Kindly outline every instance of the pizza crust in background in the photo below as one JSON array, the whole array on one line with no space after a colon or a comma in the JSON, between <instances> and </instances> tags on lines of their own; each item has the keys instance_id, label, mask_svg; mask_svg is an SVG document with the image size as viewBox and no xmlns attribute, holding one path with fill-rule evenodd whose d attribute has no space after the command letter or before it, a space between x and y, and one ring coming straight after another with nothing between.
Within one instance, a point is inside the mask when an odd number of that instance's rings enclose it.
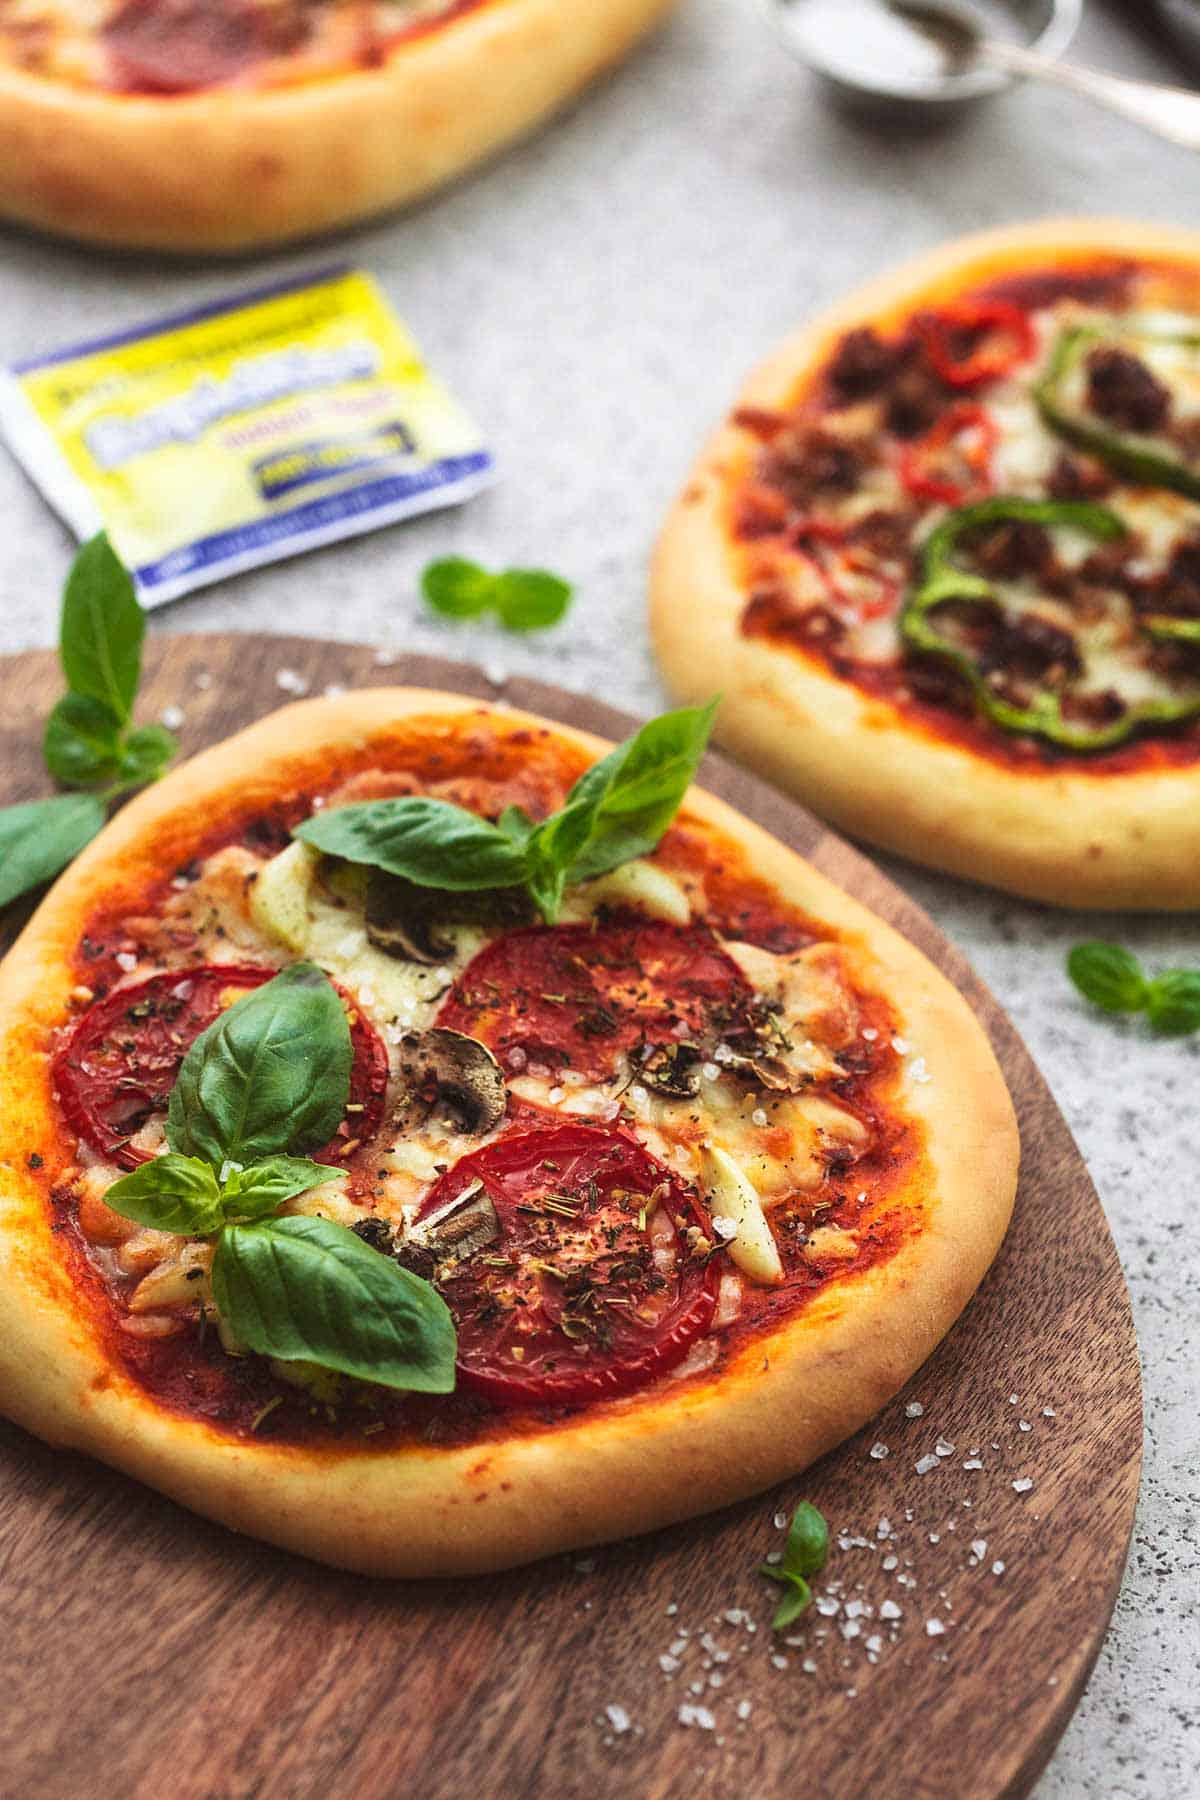
<instances>
[{"instance_id":1,"label":"pizza crust in background","mask_svg":"<svg viewBox=\"0 0 1200 1800\"><path fill-rule=\"evenodd\" d=\"M811 661L742 634L738 625L746 596L736 577L737 550L726 532L727 501L758 449L753 435L726 421L709 440L666 524L654 555L650 615L656 650L669 686L682 701L724 693L716 740L838 826L863 840L959 876L1062 906L1188 910L1200 906L1200 766L1124 774L1067 764L1026 774L919 730L886 700L870 696ZM995 277L1099 255L1155 256L1200 266L1200 234L1096 218L1022 225L959 240L861 289L793 336L750 377L735 406L782 410L848 331L863 324L896 325L917 306L940 304Z\"/></svg>"},{"instance_id":2,"label":"pizza crust in background","mask_svg":"<svg viewBox=\"0 0 1200 1800\"><path fill-rule=\"evenodd\" d=\"M193 760L130 803L58 882L0 968L0 1077L7 1102L0 1132L0 1409L52 1444L93 1454L221 1523L319 1559L373 1575L408 1576L476 1573L662 1526L751 1495L794 1473L862 1426L903 1384L951 1327L995 1255L1008 1223L1017 1179L1018 1139L1010 1098L985 1034L961 995L914 947L767 834L716 799L692 789L685 811L733 838L783 897L851 939L855 963L881 988L932 1079L903 1087L904 1110L926 1129L929 1229L851 1284L835 1283L779 1330L755 1338L720 1373L602 1405L543 1430L459 1448L364 1451L240 1441L158 1407L107 1354L88 1315L80 1311L28 1154L36 1149L51 1170L67 1163L49 1088L47 1036L67 1016L73 954L85 922L102 903L120 909L226 816L320 782L330 752L386 759L387 733L406 717L473 710L463 699L416 690L372 690L290 706ZM594 757L610 746L557 725L553 730Z\"/></svg>"},{"instance_id":3,"label":"pizza crust in background","mask_svg":"<svg viewBox=\"0 0 1200 1800\"><path fill-rule=\"evenodd\" d=\"M382 64L266 91L230 87L176 96L98 91L35 76L0 61L0 216L60 235L120 247L181 251L230 252L312 236L411 201L446 183L535 126L623 56L670 8L670 0L482 0L480 4L395 45Z\"/></svg>"}]
</instances>

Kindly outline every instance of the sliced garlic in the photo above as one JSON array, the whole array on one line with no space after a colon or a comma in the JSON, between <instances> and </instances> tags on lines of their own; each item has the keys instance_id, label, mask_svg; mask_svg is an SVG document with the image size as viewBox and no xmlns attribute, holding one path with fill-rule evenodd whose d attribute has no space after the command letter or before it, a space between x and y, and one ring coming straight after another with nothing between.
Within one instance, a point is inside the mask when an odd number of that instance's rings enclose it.
<instances>
[{"instance_id":1,"label":"sliced garlic","mask_svg":"<svg viewBox=\"0 0 1200 1800\"><path fill-rule=\"evenodd\" d=\"M784 1280L784 1271L774 1238L757 1192L738 1164L723 1149L706 1143L701 1149L701 1180L713 1215L732 1221L736 1228L735 1235L728 1240L727 1247L732 1260L751 1280L764 1284L778 1284Z\"/></svg>"}]
</instances>

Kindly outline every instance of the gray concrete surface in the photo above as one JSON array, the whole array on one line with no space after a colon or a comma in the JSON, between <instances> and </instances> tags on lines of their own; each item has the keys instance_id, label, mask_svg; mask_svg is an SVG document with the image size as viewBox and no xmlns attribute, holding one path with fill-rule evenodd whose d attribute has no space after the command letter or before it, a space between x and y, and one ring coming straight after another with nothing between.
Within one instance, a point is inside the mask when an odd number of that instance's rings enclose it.
<instances>
[{"instance_id":1,"label":"gray concrete surface","mask_svg":"<svg viewBox=\"0 0 1200 1800\"><path fill-rule=\"evenodd\" d=\"M725 407L744 369L808 312L887 263L963 230L1029 216L1093 210L1200 225L1200 162L1056 92L1023 90L930 135L895 135L855 125L831 111L803 73L780 53L748 0L691 0L645 53L548 132L416 213L346 237L338 248L378 273L439 368L488 427L505 466L504 482L464 508L232 581L157 614L154 629L291 630L443 651L538 674L641 712L663 704L642 621L645 560L658 522L702 434ZM1111 1633L1086 1696L1039 1790L1043 1800L1200 1795L1200 1724L1196 1674L1200 1636L1200 1353L1200 1209L1197 1205L1199 1043L1159 1043L1090 1015L1063 978L1064 952L1078 937L1111 932L1156 962L1200 954L1195 923L1062 917L901 867L892 870L967 951L1022 1028L1077 1133L1109 1213L1130 1283L1144 1358L1148 1411L1146 1475L1133 1553ZM110 258L0 232L0 356L7 360L319 260L327 249L216 268ZM448 628L422 613L414 583L426 559L447 551L557 567L580 584L568 626L525 643L480 626ZM0 456L0 649L51 642L68 537L17 470ZM1091 0L1078 51L1096 62L1165 79L1181 72L1145 26L1143 0Z\"/></svg>"}]
</instances>

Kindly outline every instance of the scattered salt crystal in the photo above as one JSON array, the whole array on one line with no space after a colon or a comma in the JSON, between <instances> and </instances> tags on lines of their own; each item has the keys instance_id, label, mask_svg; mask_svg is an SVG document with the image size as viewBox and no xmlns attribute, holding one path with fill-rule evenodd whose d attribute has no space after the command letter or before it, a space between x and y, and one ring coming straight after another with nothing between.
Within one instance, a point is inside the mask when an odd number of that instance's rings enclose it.
<instances>
[{"instance_id":1,"label":"scattered salt crystal","mask_svg":"<svg viewBox=\"0 0 1200 1800\"><path fill-rule=\"evenodd\" d=\"M738 1625L746 1622L747 1616L743 1609L737 1608L729 1608L722 1615L724 1621L732 1625ZM779 1526L781 1515L777 1514L775 1523ZM786 1523L786 1517L783 1522Z\"/></svg>"},{"instance_id":2,"label":"scattered salt crystal","mask_svg":"<svg viewBox=\"0 0 1200 1800\"><path fill-rule=\"evenodd\" d=\"M867 1027L862 1030L861 1035L864 1040L869 1042L873 1042L877 1040L879 1036L878 1029L871 1027Z\"/></svg>"},{"instance_id":3,"label":"scattered salt crystal","mask_svg":"<svg viewBox=\"0 0 1200 1800\"><path fill-rule=\"evenodd\" d=\"M846 1619L840 1625L841 1636L848 1641L856 1638L861 1634L862 1628L861 1623L856 1619Z\"/></svg>"},{"instance_id":4,"label":"scattered salt crystal","mask_svg":"<svg viewBox=\"0 0 1200 1800\"><path fill-rule=\"evenodd\" d=\"M767 1126L769 1122L765 1109L761 1107L757 1107L753 1111L751 1115L752 1122L756 1127L763 1128Z\"/></svg>"},{"instance_id":5,"label":"scattered salt crystal","mask_svg":"<svg viewBox=\"0 0 1200 1800\"><path fill-rule=\"evenodd\" d=\"M845 1603L844 1611L847 1618L858 1618L869 1615L871 1609L864 1600L857 1598L852 1598Z\"/></svg>"},{"instance_id":6,"label":"scattered salt crystal","mask_svg":"<svg viewBox=\"0 0 1200 1800\"><path fill-rule=\"evenodd\" d=\"M928 1069L925 1057L915 1057L908 1066L908 1073L911 1080L919 1084L927 1084L932 1082L933 1077Z\"/></svg>"},{"instance_id":7,"label":"scattered salt crystal","mask_svg":"<svg viewBox=\"0 0 1200 1800\"><path fill-rule=\"evenodd\" d=\"M391 647L380 647L376 652L374 659L375 667L392 667L399 659L399 651Z\"/></svg>"},{"instance_id":8,"label":"scattered salt crystal","mask_svg":"<svg viewBox=\"0 0 1200 1800\"><path fill-rule=\"evenodd\" d=\"M185 714L182 708L176 704L170 704L163 709L160 715L161 724L168 730L175 731L182 727L185 721Z\"/></svg>"},{"instance_id":9,"label":"scattered salt crystal","mask_svg":"<svg viewBox=\"0 0 1200 1800\"><path fill-rule=\"evenodd\" d=\"M1006 1566L1003 1560L996 1560L992 1565L992 1573L996 1576L1002 1575L1005 1571Z\"/></svg>"},{"instance_id":10,"label":"scattered salt crystal","mask_svg":"<svg viewBox=\"0 0 1200 1800\"><path fill-rule=\"evenodd\" d=\"M818 1613L826 1617L834 1617L840 1610L840 1601L832 1595L826 1594L817 1597L815 1603Z\"/></svg>"},{"instance_id":11,"label":"scattered salt crystal","mask_svg":"<svg viewBox=\"0 0 1200 1800\"><path fill-rule=\"evenodd\" d=\"M909 1054L910 1046L908 1041L899 1035L895 1035L891 1040L891 1046L897 1054L903 1056Z\"/></svg>"},{"instance_id":12,"label":"scattered salt crystal","mask_svg":"<svg viewBox=\"0 0 1200 1800\"><path fill-rule=\"evenodd\" d=\"M773 1667L780 1670L786 1669L789 1665L789 1659L781 1653L773 1653L770 1660Z\"/></svg>"},{"instance_id":13,"label":"scattered salt crystal","mask_svg":"<svg viewBox=\"0 0 1200 1800\"><path fill-rule=\"evenodd\" d=\"M1032 1430L1032 1425L1029 1421L1023 1420L1019 1420L1018 1429L1022 1432L1028 1432Z\"/></svg>"},{"instance_id":14,"label":"scattered salt crystal","mask_svg":"<svg viewBox=\"0 0 1200 1800\"><path fill-rule=\"evenodd\" d=\"M617 1704L610 1704L605 1707L605 1713L611 1727L615 1733L622 1734L628 1731L631 1725L630 1717L625 1708Z\"/></svg>"},{"instance_id":15,"label":"scattered salt crystal","mask_svg":"<svg viewBox=\"0 0 1200 1800\"><path fill-rule=\"evenodd\" d=\"M817 1664L812 1658L807 1658L802 1661L801 1667L803 1671L808 1674L815 1674L817 1671Z\"/></svg>"},{"instance_id":16,"label":"scattered salt crystal","mask_svg":"<svg viewBox=\"0 0 1200 1800\"><path fill-rule=\"evenodd\" d=\"M666 1606L665 1611L666 1615L672 1617L678 1614L678 1603L672 1602Z\"/></svg>"},{"instance_id":17,"label":"scattered salt crystal","mask_svg":"<svg viewBox=\"0 0 1200 1800\"><path fill-rule=\"evenodd\" d=\"M984 1466L981 1460L977 1458L969 1458L963 1462L962 1466L964 1470L981 1470Z\"/></svg>"},{"instance_id":18,"label":"scattered salt crystal","mask_svg":"<svg viewBox=\"0 0 1200 1800\"><path fill-rule=\"evenodd\" d=\"M713 1215L711 1222L715 1235L723 1240L728 1241L736 1237L738 1230L738 1222L731 1217L723 1215Z\"/></svg>"},{"instance_id":19,"label":"scattered salt crystal","mask_svg":"<svg viewBox=\"0 0 1200 1800\"><path fill-rule=\"evenodd\" d=\"M1024 1493L1030 1491L1034 1486L1033 1478L1025 1477L1021 1477L1013 1480L1012 1485L1013 1490L1018 1493Z\"/></svg>"},{"instance_id":20,"label":"scattered salt crystal","mask_svg":"<svg viewBox=\"0 0 1200 1800\"><path fill-rule=\"evenodd\" d=\"M889 1454L889 1449L887 1445L880 1441L878 1441L870 1447L869 1454L870 1459L879 1461L885 1459Z\"/></svg>"},{"instance_id":21,"label":"scattered salt crystal","mask_svg":"<svg viewBox=\"0 0 1200 1800\"><path fill-rule=\"evenodd\" d=\"M689 1685L689 1691L695 1695L701 1695L704 1691L704 1682L698 1679L693 1681Z\"/></svg>"},{"instance_id":22,"label":"scattered salt crystal","mask_svg":"<svg viewBox=\"0 0 1200 1800\"><path fill-rule=\"evenodd\" d=\"M713 1053L713 1060L719 1064L730 1064L734 1059L735 1054L729 1045L722 1043L716 1046Z\"/></svg>"},{"instance_id":23,"label":"scattered salt crystal","mask_svg":"<svg viewBox=\"0 0 1200 1800\"><path fill-rule=\"evenodd\" d=\"M946 1630L946 1624L940 1619L935 1617L925 1620L925 1631L928 1636L933 1637L944 1634Z\"/></svg>"},{"instance_id":24,"label":"scattered salt crystal","mask_svg":"<svg viewBox=\"0 0 1200 1800\"><path fill-rule=\"evenodd\" d=\"M944 1438L940 1437L935 1446L935 1453L940 1458L946 1458L954 1454L955 1446Z\"/></svg>"},{"instance_id":25,"label":"scattered salt crystal","mask_svg":"<svg viewBox=\"0 0 1200 1800\"><path fill-rule=\"evenodd\" d=\"M891 1599L884 1599L879 1608L879 1616L881 1620L894 1621L900 1619L903 1615L902 1608Z\"/></svg>"},{"instance_id":26,"label":"scattered salt crystal","mask_svg":"<svg viewBox=\"0 0 1200 1800\"><path fill-rule=\"evenodd\" d=\"M528 1060L527 1053L521 1046L517 1045L510 1048L507 1053L507 1060L509 1068L515 1072L521 1072L526 1068Z\"/></svg>"},{"instance_id":27,"label":"scattered salt crystal","mask_svg":"<svg viewBox=\"0 0 1200 1800\"><path fill-rule=\"evenodd\" d=\"M889 1539L892 1535L892 1529L890 1521L886 1516L881 1516L876 1528L876 1537L881 1540Z\"/></svg>"},{"instance_id":28,"label":"scattered salt crystal","mask_svg":"<svg viewBox=\"0 0 1200 1800\"><path fill-rule=\"evenodd\" d=\"M703 1064L701 1068L702 1077L709 1081L716 1081L720 1076L720 1068L715 1062L709 1061Z\"/></svg>"},{"instance_id":29,"label":"scattered salt crystal","mask_svg":"<svg viewBox=\"0 0 1200 1800\"><path fill-rule=\"evenodd\" d=\"M988 1547L986 1539L979 1538L972 1541L970 1547L972 1554L981 1560L985 1555Z\"/></svg>"},{"instance_id":30,"label":"scattered salt crystal","mask_svg":"<svg viewBox=\"0 0 1200 1800\"><path fill-rule=\"evenodd\" d=\"M669 1651L672 1656L678 1657L682 1655L686 1648L688 1641L686 1635L677 1637L669 1646Z\"/></svg>"},{"instance_id":31,"label":"scattered salt crystal","mask_svg":"<svg viewBox=\"0 0 1200 1800\"><path fill-rule=\"evenodd\" d=\"M931 1533L927 1535L929 1543L935 1545L940 1542L940 1533Z\"/></svg>"},{"instance_id":32,"label":"scattered salt crystal","mask_svg":"<svg viewBox=\"0 0 1200 1800\"><path fill-rule=\"evenodd\" d=\"M709 1675L708 1680L709 1687L713 1689L719 1689L723 1684L725 1677L720 1671L715 1671Z\"/></svg>"},{"instance_id":33,"label":"scattered salt crystal","mask_svg":"<svg viewBox=\"0 0 1200 1800\"><path fill-rule=\"evenodd\" d=\"M562 1101L564 1097L564 1089L560 1086L555 1086L550 1089L547 1094L547 1102L552 1105L556 1105Z\"/></svg>"},{"instance_id":34,"label":"scattered salt crystal","mask_svg":"<svg viewBox=\"0 0 1200 1800\"><path fill-rule=\"evenodd\" d=\"M1056 1418L1056 1414L1055 1409L1049 1406L1047 1406L1042 1409L1042 1416L1051 1419Z\"/></svg>"},{"instance_id":35,"label":"scattered salt crystal","mask_svg":"<svg viewBox=\"0 0 1200 1800\"><path fill-rule=\"evenodd\" d=\"M785 1529L789 1523L787 1511L780 1509L774 1514L773 1523L776 1529Z\"/></svg>"},{"instance_id":36,"label":"scattered salt crystal","mask_svg":"<svg viewBox=\"0 0 1200 1800\"><path fill-rule=\"evenodd\" d=\"M129 952L118 952L114 959L118 967L125 973L131 973L136 969L138 960L136 954Z\"/></svg>"},{"instance_id":37,"label":"scattered salt crystal","mask_svg":"<svg viewBox=\"0 0 1200 1800\"><path fill-rule=\"evenodd\" d=\"M659 1666L663 1673L667 1675L675 1674L681 1666L679 1658L668 1654L661 1654L658 1659Z\"/></svg>"},{"instance_id":38,"label":"scattered salt crystal","mask_svg":"<svg viewBox=\"0 0 1200 1800\"><path fill-rule=\"evenodd\" d=\"M752 1708L751 1702L747 1700L743 1700L738 1703L736 1710L736 1715L739 1720L745 1721L751 1716Z\"/></svg>"},{"instance_id":39,"label":"scattered salt crystal","mask_svg":"<svg viewBox=\"0 0 1200 1800\"><path fill-rule=\"evenodd\" d=\"M310 685L308 679L295 670L288 668L281 668L276 675L276 685L281 691L297 696L305 695L309 690Z\"/></svg>"},{"instance_id":40,"label":"scattered salt crystal","mask_svg":"<svg viewBox=\"0 0 1200 1800\"><path fill-rule=\"evenodd\" d=\"M923 1405L920 1401L914 1400L907 1403L905 1409L906 1417L913 1419L923 1416L925 1410Z\"/></svg>"},{"instance_id":41,"label":"scattered salt crystal","mask_svg":"<svg viewBox=\"0 0 1200 1800\"><path fill-rule=\"evenodd\" d=\"M915 1471L920 1475L924 1475L939 1467L939 1457L935 1454L927 1454L918 1460L915 1465Z\"/></svg>"},{"instance_id":42,"label":"scattered salt crystal","mask_svg":"<svg viewBox=\"0 0 1200 1800\"><path fill-rule=\"evenodd\" d=\"M1019 1398L1017 1394L1014 1393L1009 1396L1009 1404L1015 1405L1019 1403Z\"/></svg>"},{"instance_id":43,"label":"scattered salt crystal","mask_svg":"<svg viewBox=\"0 0 1200 1800\"><path fill-rule=\"evenodd\" d=\"M883 1558L881 1566L885 1571L892 1571L898 1567L898 1558L894 1555L889 1555Z\"/></svg>"},{"instance_id":44,"label":"scattered salt crystal","mask_svg":"<svg viewBox=\"0 0 1200 1800\"><path fill-rule=\"evenodd\" d=\"M506 665L498 660L492 659L483 665L483 670L485 677L490 685L496 688L503 687L507 681L509 673Z\"/></svg>"},{"instance_id":45,"label":"scattered salt crystal","mask_svg":"<svg viewBox=\"0 0 1200 1800\"><path fill-rule=\"evenodd\" d=\"M783 1552L778 1550L773 1550L766 1555L765 1562L773 1566L783 1561Z\"/></svg>"},{"instance_id":46,"label":"scattered salt crystal","mask_svg":"<svg viewBox=\"0 0 1200 1800\"><path fill-rule=\"evenodd\" d=\"M881 1635L877 1634L873 1634L865 1640L865 1647L869 1653L876 1656L881 1652L884 1647L884 1641Z\"/></svg>"},{"instance_id":47,"label":"scattered salt crystal","mask_svg":"<svg viewBox=\"0 0 1200 1800\"><path fill-rule=\"evenodd\" d=\"M679 1723L686 1727L696 1726L704 1730L713 1730L715 1726L715 1719L712 1713L705 1707L685 1703L678 1708Z\"/></svg>"}]
</instances>

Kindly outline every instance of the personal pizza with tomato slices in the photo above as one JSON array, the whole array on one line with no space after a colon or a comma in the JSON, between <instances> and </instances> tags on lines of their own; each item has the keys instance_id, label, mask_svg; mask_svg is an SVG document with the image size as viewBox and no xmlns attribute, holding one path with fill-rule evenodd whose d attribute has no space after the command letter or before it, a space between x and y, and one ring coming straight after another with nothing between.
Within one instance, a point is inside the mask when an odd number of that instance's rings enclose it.
<instances>
[{"instance_id":1,"label":"personal pizza with tomato slices","mask_svg":"<svg viewBox=\"0 0 1200 1800\"><path fill-rule=\"evenodd\" d=\"M362 0L0 0L0 215L75 238L130 247L227 251L312 235L414 199L451 179L541 120L619 58L668 10L669 0Z\"/></svg>"},{"instance_id":2,"label":"personal pizza with tomato slices","mask_svg":"<svg viewBox=\"0 0 1200 1800\"><path fill-rule=\"evenodd\" d=\"M756 825L690 784L711 724L711 707L665 714L618 748L532 716L428 691L379 689L293 705L193 760L129 804L53 888L0 969L0 1408L51 1443L94 1454L229 1526L337 1565L388 1576L470 1573L650 1529L752 1494L793 1473L862 1425L927 1357L965 1305L1001 1243L1013 1200L1019 1151L1011 1102L985 1034L959 992L905 940Z\"/></svg>"},{"instance_id":3,"label":"personal pizza with tomato slices","mask_svg":"<svg viewBox=\"0 0 1200 1800\"><path fill-rule=\"evenodd\" d=\"M702 456L660 539L652 584L657 650L671 685L683 697L725 689L718 738L847 830L923 863L1062 905L1183 909L1200 905L1200 236L1101 220L1015 228L956 243L857 294L787 344L757 372Z\"/></svg>"}]
</instances>

